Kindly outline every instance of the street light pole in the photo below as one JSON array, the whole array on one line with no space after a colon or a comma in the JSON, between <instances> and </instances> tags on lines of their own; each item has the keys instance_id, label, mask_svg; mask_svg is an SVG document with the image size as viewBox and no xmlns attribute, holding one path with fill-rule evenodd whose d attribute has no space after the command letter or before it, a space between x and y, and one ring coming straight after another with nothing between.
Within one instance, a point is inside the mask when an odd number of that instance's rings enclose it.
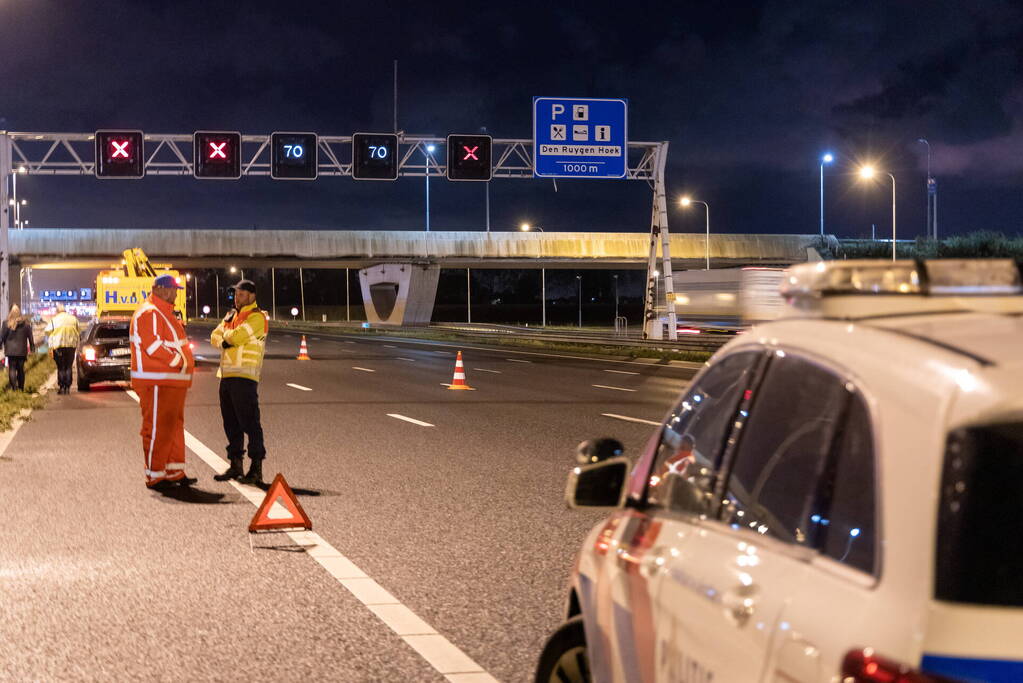
<instances>
[{"instance_id":1,"label":"street light pole","mask_svg":"<svg viewBox=\"0 0 1023 683\"><path fill-rule=\"evenodd\" d=\"M542 327L546 327L546 305L545 282L545 268L541 266L541 296L542 318L541 323ZM520 231L527 232L534 230L540 232L545 232L540 226L533 226L528 223L522 223L520 226Z\"/></svg>"},{"instance_id":2,"label":"street light pole","mask_svg":"<svg viewBox=\"0 0 1023 683\"><path fill-rule=\"evenodd\" d=\"M820 235L824 236L824 165L832 163L834 159L833 155L830 153L826 153L821 157L820 172Z\"/></svg>"},{"instance_id":3,"label":"street light pole","mask_svg":"<svg viewBox=\"0 0 1023 683\"><path fill-rule=\"evenodd\" d=\"M613 277L614 281L615 301L615 320L617 326L617 320L619 316L619 306L618 283L618 275L614 273Z\"/></svg>"},{"instance_id":4,"label":"street light pole","mask_svg":"<svg viewBox=\"0 0 1023 683\"><path fill-rule=\"evenodd\" d=\"M581 275L577 275L578 289L578 301L579 305L578 310L578 325L581 329L582 325L582 296L581 279Z\"/></svg>"},{"instance_id":5,"label":"street light pole","mask_svg":"<svg viewBox=\"0 0 1023 683\"><path fill-rule=\"evenodd\" d=\"M275 274L275 267L271 267L271 297L272 301L271 314L271 319L276 320L276 297Z\"/></svg>"},{"instance_id":6,"label":"street light pole","mask_svg":"<svg viewBox=\"0 0 1023 683\"><path fill-rule=\"evenodd\" d=\"M220 297L221 295L219 285L219 272L215 272L215 288L216 292L215 299L216 314L218 319L220 318L219 311L220 313Z\"/></svg>"},{"instance_id":7,"label":"street light pole","mask_svg":"<svg viewBox=\"0 0 1023 683\"><path fill-rule=\"evenodd\" d=\"M710 270L709 247L709 237L710 233L709 222L709 206L706 202L698 200L694 200L687 196L685 196L680 199L680 206L687 207L693 204L702 204L705 208L705 220L706 224L705 245L705 269Z\"/></svg>"},{"instance_id":8,"label":"street light pole","mask_svg":"<svg viewBox=\"0 0 1023 683\"><path fill-rule=\"evenodd\" d=\"M303 321L307 320L306 319L305 305L304 290L304 276L303 269L301 266L299 269L300 283L300 287L301 309Z\"/></svg>"},{"instance_id":9,"label":"street light pole","mask_svg":"<svg viewBox=\"0 0 1023 683\"><path fill-rule=\"evenodd\" d=\"M896 183L894 175L888 171L887 174L892 182L892 259L896 261ZM877 175L877 171L871 164L860 167L859 174L862 179L869 180L873 179Z\"/></svg>"},{"instance_id":10,"label":"street light pole","mask_svg":"<svg viewBox=\"0 0 1023 683\"><path fill-rule=\"evenodd\" d=\"M894 262L896 259L896 183L894 175L892 173L888 173L888 175L891 179L892 183L892 258Z\"/></svg>"},{"instance_id":11,"label":"street light pole","mask_svg":"<svg viewBox=\"0 0 1023 683\"><path fill-rule=\"evenodd\" d=\"M471 287L470 268L467 268L466 271L467 281L466 279L467 287L467 323L471 323Z\"/></svg>"},{"instance_id":12,"label":"street light pole","mask_svg":"<svg viewBox=\"0 0 1023 683\"><path fill-rule=\"evenodd\" d=\"M435 148L434 144L428 144L425 148L425 198L426 202L425 229L426 233L430 231L430 194L429 190L430 168L430 161Z\"/></svg>"}]
</instances>

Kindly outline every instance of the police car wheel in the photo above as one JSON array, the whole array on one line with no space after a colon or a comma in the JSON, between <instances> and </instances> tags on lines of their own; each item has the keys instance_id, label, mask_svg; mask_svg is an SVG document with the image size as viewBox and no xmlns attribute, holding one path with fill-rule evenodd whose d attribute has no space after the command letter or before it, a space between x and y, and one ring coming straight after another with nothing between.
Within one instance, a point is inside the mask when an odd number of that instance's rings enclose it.
<instances>
[{"instance_id":1,"label":"police car wheel","mask_svg":"<svg viewBox=\"0 0 1023 683\"><path fill-rule=\"evenodd\" d=\"M544 648L539 661L535 679L536 683L587 683L591 680L583 620L581 615L570 619L560 626L550 638Z\"/></svg>"}]
</instances>

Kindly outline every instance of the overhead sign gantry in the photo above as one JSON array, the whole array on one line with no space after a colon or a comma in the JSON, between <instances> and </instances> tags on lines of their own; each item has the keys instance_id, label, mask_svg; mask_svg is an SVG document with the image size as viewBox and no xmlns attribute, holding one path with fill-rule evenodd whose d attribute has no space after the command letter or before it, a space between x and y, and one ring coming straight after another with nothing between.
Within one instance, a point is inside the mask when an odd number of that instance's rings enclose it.
<instances>
[{"instance_id":1,"label":"overhead sign gantry","mask_svg":"<svg viewBox=\"0 0 1023 683\"><path fill-rule=\"evenodd\" d=\"M250 176L268 176L275 180L311 180L335 176L366 180L395 180L399 177L443 176L453 181L489 181L493 179L547 177L548 164L557 158L536 147L550 142L551 127L543 139L501 139L486 135L452 134L447 138L399 133L358 133L348 136L279 132L268 135L248 135L227 131L197 131L193 134L156 134L135 130L100 130L93 133L37 133L0 131L0 275L0 310L7 311L9 299L9 266L8 231L11 219L7 179L14 171L35 175L94 175L100 178L137 178L166 175L191 175L198 179L236 180ZM628 142L625 100L589 100L577 98L536 98L537 106L557 121L566 116L566 136L577 138L566 144L579 146L566 153L588 169L577 174L571 165L561 164L553 177L616 178L647 181L654 189L645 311L645 335L660 338L662 329L654 308L657 277L664 277L668 306L668 336L676 339L676 330L664 184L667 142ZM427 149L445 145L447 154L432 155ZM662 263L659 275L656 261L658 241L661 245ZM590 164L593 144L602 164ZM593 165L601 171L588 172Z\"/></svg>"}]
</instances>

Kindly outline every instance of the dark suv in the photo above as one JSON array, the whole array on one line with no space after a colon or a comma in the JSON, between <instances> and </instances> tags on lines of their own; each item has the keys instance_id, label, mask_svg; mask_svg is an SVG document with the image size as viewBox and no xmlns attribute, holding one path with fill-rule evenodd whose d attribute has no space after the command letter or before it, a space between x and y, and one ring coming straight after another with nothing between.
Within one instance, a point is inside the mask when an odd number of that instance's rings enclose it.
<instances>
[{"instance_id":1,"label":"dark suv","mask_svg":"<svg viewBox=\"0 0 1023 683\"><path fill-rule=\"evenodd\" d=\"M130 318L104 318L92 321L81 339L76 358L77 374L77 386L79 391L89 391L92 384L99 382L126 381L130 379L130 357L131 351L129 337Z\"/></svg>"}]
</instances>

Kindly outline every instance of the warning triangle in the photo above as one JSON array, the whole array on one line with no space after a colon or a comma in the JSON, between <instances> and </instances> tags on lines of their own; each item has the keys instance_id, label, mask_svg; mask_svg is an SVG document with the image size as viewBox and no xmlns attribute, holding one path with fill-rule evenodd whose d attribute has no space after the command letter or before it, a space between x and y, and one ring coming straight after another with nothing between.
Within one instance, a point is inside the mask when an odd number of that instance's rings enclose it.
<instances>
[{"instance_id":1,"label":"warning triangle","mask_svg":"<svg viewBox=\"0 0 1023 683\"><path fill-rule=\"evenodd\" d=\"M310 519L301 506L292 490L285 480L282 474L278 473L271 484L263 501L260 505L248 528L249 532L254 532L287 528L292 529L300 528L310 530L312 526Z\"/></svg>"}]
</instances>

